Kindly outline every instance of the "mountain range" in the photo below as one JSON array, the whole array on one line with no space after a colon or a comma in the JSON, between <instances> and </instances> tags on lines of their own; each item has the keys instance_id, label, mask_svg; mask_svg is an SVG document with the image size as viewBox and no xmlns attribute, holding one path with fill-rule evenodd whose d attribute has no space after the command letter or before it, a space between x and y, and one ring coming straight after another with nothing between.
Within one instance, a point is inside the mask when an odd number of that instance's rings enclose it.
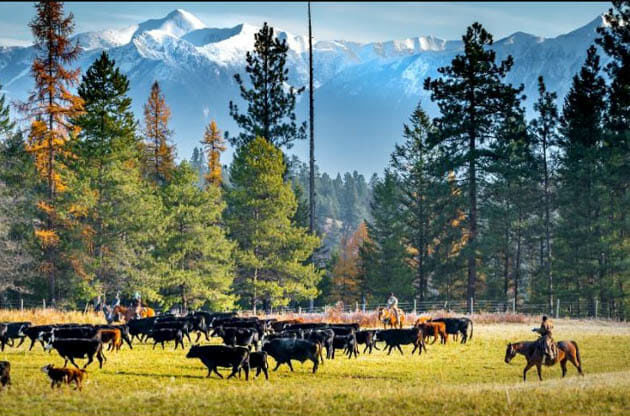
<instances>
[{"instance_id":1,"label":"mountain range","mask_svg":"<svg viewBox=\"0 0 630 416\"><path fill-rule=\"evenodd\" d=\"M380 42L318 41L313 45L314 64L316 157L320 169L331 174L355 170L368 176L383 169L388 162L394 143L401 140L402 126L419 101L433 117L437 112L422 84L425 78L438 76L437 68L449 64L455 55L463 52L462 40L445 40L430 35ZM178 9L159 19L152 19L126 28L80 33L75 38L83 50L77 63L84 72L102 51L106 50L130 80L133 108L139 120L153 80L159 81L172 111L172 128L180 159L188 159L201 139L205 125L214 118L221 129L236 133L237 128L229 115L228 104L230 100L240 103L238 87L234 80L234 73L245 75L245 53L253 49L254 35L260 28L245 23L229 28L210 28L189 12ZM514 65L506 80L514 84L524 84L528 114L532 116L532 107L537 95L537 77L543 74L549 90L557 91L559 106L570 87L572 78L584 61L587 49L597 36L596 28L604 24L603 16L569 33L552 38L545 38L520 31L494 42L497 60L513 55ZM30 67L35 51L32 46L0 47L0 82L10 100L24 100L33 86ZM308 86L308 39L276 28L275 34L288 43L289 83L297 87ZM308 120L306 91L299 100L296 110L297 119ZM289 151L306 160L308 143L300 142ZM224 158L224 164L231 160L232 148Z\"/></svg>"}]
</instances>

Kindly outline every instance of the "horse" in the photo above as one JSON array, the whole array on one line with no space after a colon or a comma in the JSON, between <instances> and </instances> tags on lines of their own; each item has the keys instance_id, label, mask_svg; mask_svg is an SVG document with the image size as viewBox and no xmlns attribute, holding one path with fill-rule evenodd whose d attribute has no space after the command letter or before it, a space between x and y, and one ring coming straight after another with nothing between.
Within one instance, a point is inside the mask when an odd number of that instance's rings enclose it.
<instances>
[{"instance_id":1,"label":"horse","mask_svg":"<svg viewBox=\"0 0 630 416\"><path fill-rule=\"evenodd\" d=\"M402 329L405 319L404 313L400 308L396 308L397 312L397 316L389 309L382 307L378 307L378 320L383 323L384 329L388 329L387 328L388 323L392 329L397 327Z\"/></svg>"},{"instance_id":2,"label":"horse","mask_svg":"<svg viewBox=\"0 0 630 416\"><path fill-rule=\"evenodd\" d=\"M152 308L144 306L139 308L137 312L135 308L130 308L119 305L116 305L111 312L105 311L108 323L121 320L121 315L125 323L137 317L142 318L152 317L155 316L155 312Z\"/></svg>"},{"instance_id":3,"label":"horse","mask_svg":"<svg viewBox=\"0 0 630 416\"><path fill-rule=\"evenodd\" d=\"M557 349L558 350L554 361L545 360L544 354L540 349L538 341L525 341L514 343L508 343L505 356L505 362L509 364L512 359L518 354L524 355L527 361L527 363L523 371L523 381L526 381L526 374L529 369L535 365L537 369L537 373L540 381L542 381L541 368L543 364L547 366L552 366L558 362L560 362L562 370L562 377L565 377L567 370L566 363L568 359L577 369L580 375L584 375L582 369L582 363L578 346L575 341L561 341L556 343Z\"/></svg>"}]
</instances>

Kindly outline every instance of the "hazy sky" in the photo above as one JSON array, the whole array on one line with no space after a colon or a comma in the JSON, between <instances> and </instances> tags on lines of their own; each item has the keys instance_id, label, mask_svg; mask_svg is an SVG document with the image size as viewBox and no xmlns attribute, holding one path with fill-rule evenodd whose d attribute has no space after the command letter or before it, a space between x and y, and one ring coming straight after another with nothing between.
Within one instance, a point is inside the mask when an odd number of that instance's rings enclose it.
<instances>
[{"instance_id":1,"label":"hazy sky","mask_svg":"<svg viewBox=\"0 0 630 416\"><path fill-rule=\"evenodd\" d=\"M589 22L609 8L611 3L601 2L446 2L435 3L407 2L357 3L313 2L312 7L314 37L320 40L338 39L360 41L390 40L422 35L432 35L450 40L460 38L466 26L475 21L480 21L497 39L517 31L522 31L546 37L552 37L572 30ZM66 4L66 10L74 12L77 32L124 27L152 18L160 18L177 8L182 8L194 14L209 27L229 27L243 22L258 25L265 21L277 27L296 34L305 34L306 3L272 2L263 3L243 2L238 3L216 2L159 2L153 3L127 2L71 2ZM34 12L32 3L22 2L1 2L0 7L0 45L28 44L32 38L27 25Z\"/></svg>"}]
</instances>

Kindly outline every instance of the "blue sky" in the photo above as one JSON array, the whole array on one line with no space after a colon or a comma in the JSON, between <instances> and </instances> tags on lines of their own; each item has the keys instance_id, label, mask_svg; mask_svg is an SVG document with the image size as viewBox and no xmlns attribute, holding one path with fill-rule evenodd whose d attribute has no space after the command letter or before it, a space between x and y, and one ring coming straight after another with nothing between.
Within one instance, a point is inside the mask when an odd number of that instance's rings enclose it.
<instances>
[{"instance_id":1,"label":"blue sky","mask_svg":"<svg viewBox=\"0 0 630 416\"><path fill-rule=\"evenodd\" d=\"M369 41L397 39L422 35L432 35L447 39L459 39L464 28L475 20L481 22L497 39L517 31L522 31L546 37L552 37L569 31L588 23L611 6L608 2L528 2L392 2L352 3L318 2L312 4L314 33L317 40L345 39L364 42ZM66 9L73 12L76 18L76 31L80 32L128 26L150 18L160 18L177 8L182 8L196 15L202 22L211 27L229 27L243 22L258 25L264 21L295 34L305 34L306 3L284 2L211 2L207 3L197 2L123 2L72 2L66 4ZM27 24L33 14L33 4L26 2L1 2L0 7L0 45L29 44L31 37Z\"/></svg>"}]
</instances>

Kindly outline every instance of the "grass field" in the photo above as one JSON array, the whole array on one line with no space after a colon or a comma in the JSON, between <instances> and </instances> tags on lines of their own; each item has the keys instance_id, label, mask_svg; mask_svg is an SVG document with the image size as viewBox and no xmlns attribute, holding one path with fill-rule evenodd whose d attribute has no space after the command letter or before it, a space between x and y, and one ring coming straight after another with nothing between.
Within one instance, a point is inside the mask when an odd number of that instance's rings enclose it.
<instances>
[{"instance_id":1,"label":"grass field","mask_svg":"<svg viewBox=\"0 0 630 416\"><path fill-rule=\"evenodd\" d=\"M409 356L411 348L405 348L405 356L395 353L388 357L382 350L350 360L345 357L326 362L315 375L311 374L312 363L294 364L295 374L284 365L265 382L264 377L253 380L205 378L206 371L200 361L186 359L183 350L173 351L172 346L154 351L147 345L139 345L131 351L126 347L119 353L106 353L108 360L101 371L96 363L88 368L88 380L81 393L68 387L53 391L40 368L50 362L62 366L63 360L55 353L44 353L39 345L29 353L24 346L0 353L0 360L9 360L12 365L13 387L0 393L0 415L176 415L252 415L285 414L302 416L329 414L339 415L466 414L498 415L567 414L630 414L630 326L605 322L557 321L556 340L576 340L581 350L585 377L580 377L570 363L567 378L562 380L560 366L543 369L544 382L538 382L535 369L530 371L527 383L521 381L524 357L518 356L509 366L503 362L506 342L533 339L530 324L475 324L474 338L467 344L429 345L427 354Z\"/></svg>"}]
</instances>

